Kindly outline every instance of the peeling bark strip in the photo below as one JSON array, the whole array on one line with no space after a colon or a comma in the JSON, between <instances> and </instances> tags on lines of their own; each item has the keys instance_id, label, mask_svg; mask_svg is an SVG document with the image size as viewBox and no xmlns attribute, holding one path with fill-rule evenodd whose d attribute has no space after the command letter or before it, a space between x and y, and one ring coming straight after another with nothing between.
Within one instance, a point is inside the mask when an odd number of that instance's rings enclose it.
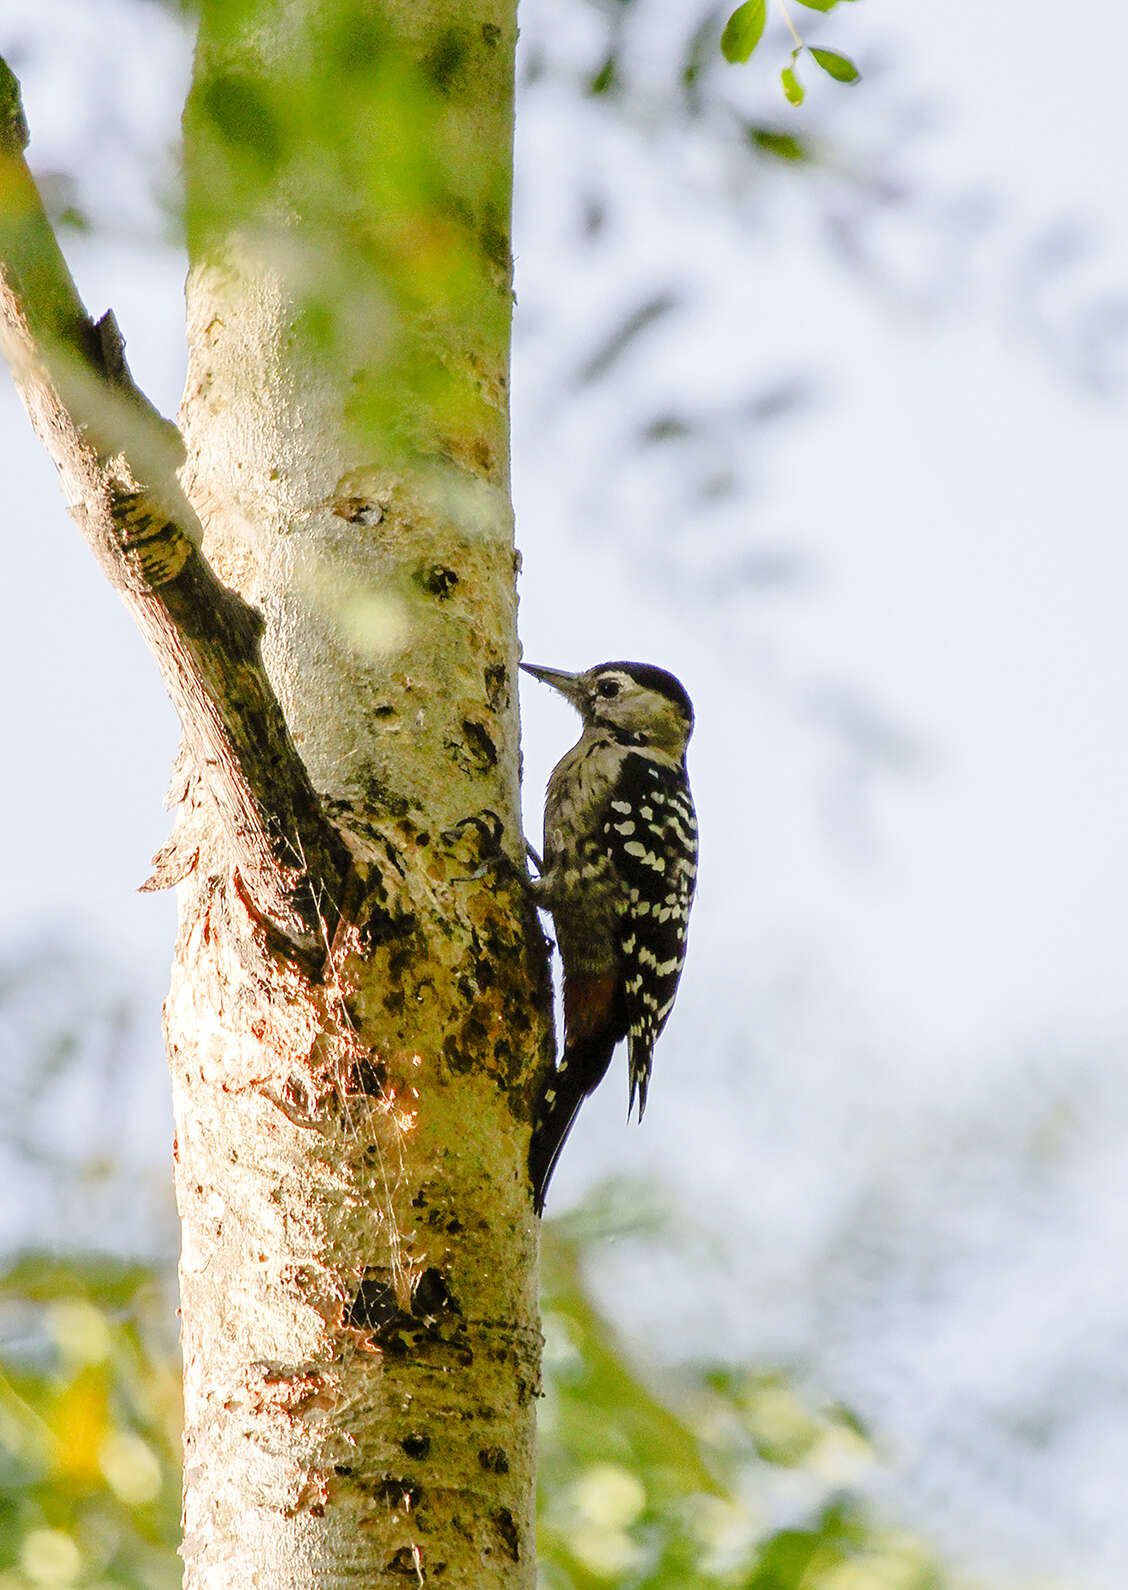
<instances>
[{"instance_id":1,"label":"peeling bark strip","mask_svg":"<svg viewBox=\"0 0 1128 1590\"><path fill-rule=\"evenodd\" d=\"M34 428L58 469L69 508L111 583L123 596L159 664L196 764L222 814L228 849L258 911L311 955L324 951L326 936L335 930L350 867L347 851L327 821L289 734L259 657L260 620L252 608L215 578L199 551L200 527L175 478L184 453L181 438L132 383L112 313L94 325L80 301L23 155L28 135L14 75L0 60L0 343Z\"/></svg>"}]
</instances>

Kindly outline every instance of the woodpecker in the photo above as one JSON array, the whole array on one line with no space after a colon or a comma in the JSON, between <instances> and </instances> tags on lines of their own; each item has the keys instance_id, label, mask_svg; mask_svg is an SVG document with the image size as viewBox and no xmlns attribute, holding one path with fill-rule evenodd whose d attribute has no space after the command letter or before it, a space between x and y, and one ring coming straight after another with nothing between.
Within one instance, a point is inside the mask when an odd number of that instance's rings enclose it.
<instances>
[{"instance_id":1,"label":"woodpecker","mask_svg":"<svg viewBox=\"0 0 1128 1590\"><path fill-rule=\"evenodd\" d=\"M637 1097L640 1122L647 1099L653 1047L670 1014L682 968L697 865L696 818L686 768L686 751L693 725L693 708L686 690L671 673L651 665L615 660L576 674L522 663L524 670L565 696L581 712L582 734L550 776L545 805L543 863L531 886L534 900L553 915L563 971L564 1050L539 1103L530 1149L529 1168L536 1212L543 1213L547 1184L582 1103L606 1074L616 1043L628 1038L629 1080L628 1120Z\"/></svg>"}]
</instances>

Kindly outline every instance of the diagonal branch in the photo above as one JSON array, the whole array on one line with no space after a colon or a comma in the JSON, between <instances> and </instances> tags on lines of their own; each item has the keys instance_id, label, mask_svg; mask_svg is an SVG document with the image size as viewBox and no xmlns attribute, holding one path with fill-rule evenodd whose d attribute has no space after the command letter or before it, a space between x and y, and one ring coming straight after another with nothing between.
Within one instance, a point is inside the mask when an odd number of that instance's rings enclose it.
<instances>
[{"instance_id":1,"label":"diagonal branch","mask_svg":"<svg viewBox=\"0 0 1128 1590\"><path fill-rule=\"evenodd\" d=\"M181 721L194 764L220 809L236 867L253 905L297 945L313 951L336 926L350 869L348 850L322 810L261 662L259 614L217 579L200 551L201 528L176 479L184 452L178 430L160 416L131 380L113 313L93 324L78 295L23 154L29 138L16 78L0 59L0 345L36 432L58 469L68 507L111 583L124 598L157 661Z\"/></svg>"}]
</instances>

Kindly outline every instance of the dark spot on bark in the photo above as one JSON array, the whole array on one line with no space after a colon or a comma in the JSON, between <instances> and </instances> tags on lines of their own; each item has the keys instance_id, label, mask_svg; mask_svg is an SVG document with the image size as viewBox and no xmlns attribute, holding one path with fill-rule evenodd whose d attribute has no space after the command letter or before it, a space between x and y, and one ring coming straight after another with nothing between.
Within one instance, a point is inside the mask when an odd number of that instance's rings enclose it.
<instances>
[{"instance_id":1,"label":"dark spot on bark","mask_svg":"<svg viewBox=\"0 0 1128 1590\"><path fill-rule=\"evenodd\" d=\"M503 1475L509 1472L509 1462L506 1452L502 1448L494 1446L479 1450L478 1459L480 1466L487 1472L499 1475Z\"/></svg>"},{"instance_id":2,"label":"dark spot on bark","mask_svg":"<svg viewBox=\"0 0 1128 1590\"><path fill-rule=\"evenodd\" d=\"M447 740L446 745L463 771L471 773L485 773L496 767L498 760L497 748L484 725L473 719L462 720L461 729L463 738L459 741Z\"/></svg>"},{"instance_id":3,"label":"dark spot on bark","mask_svg":"<svg viewBox=\"0 0 1128 1590\"><path fill-rule=\"evenodd\" d=\"M383 517L383 508L380 503L361 496L349 496L335 498L332 505L333 513L350 523L357 523L370 526L374 526L380 523Z\"/></svg>"},{"instance_id":4,"label":"dark spot on bark","mask_svg":"<svg viewBox=\"0 0 1128 1590\"><path fill-rule=\"evenodd\" d=\"M346 1326L356 1329L382 1331L399 1319L400 1315L393 1286L376 1273L364 1276L356 1295L345 1312L344 1321Z\"/></svg>"},{"instance_id":5,"label":"dark spot on bark","mask_svg":"<svg viewBox=\"0 0 1128 1590\"><path fill-rule=\"evenodd\" d=\"M512 267L508 228L499 216L488 209L479 231L479 243L484 259L507 277Z\"/></svg>"},{"instance_id":6,"label":"dark spot on bark","mask_svg":"<svg viewBox=\"0 0 1128 1590\"><path fill-rule=\"evenodd\" d=\"M402 1507L410 1508L416 1504L421 1494L419 1488L407 1480L388 1478L379 1482L375 1487L374 1492L375 1497L394 1509Z\"/></svg>"},{"instance_id":7,"label":"dark spot on bark","mask_svg":"<svg viewBox=\"0 0 1128 1590\"><path fill-rule=\"evenodd\" d=\"M458 1234L462 1232L464 1228L462 1224L457 1218L453 1218L447 1224L446 1229L449 1234Z\"/></svg>"},{"instance_id":8,"label":"dark spot on bark","mask_svg":"<svg viewBox=\"0 0 1128 1590\"><path fill-rule=\"evenodd\" d=\"M335 82L364 74L366 81L371 81L370 68L393 49L393 36L386 20L380 13L383 8L373 8L375 15L368 14L368 8L351 4L337 9L321 8L331 14L320 19L315 35L318 62L323 58L329 63L325 80Z\"/></svg>"},{"instance_id":9,"label":"dark spot on bark","mask_svg":"<svg viewBox=\"0 0 1128 1590\"><path fill-rule=\"evenodd\" d=\"M363 947L367 950L371 950L396 938L407 935L413 931L416 925L416 917L411 913L396 914L388 911L380 905L375 905L360 928Z\"/></svg>"},{"instance_id":10,"label":"dark spot on bark","mask_svg":"<svg viewBox=\"0 0 1128 1590\"><path fill-rule=\"evenodd\" d=\"M496 24L487 22L482 24L481 32L483 40L488 47L493 48L499 43L501 36L501 28Z\"/></svg>"},{"instance_id":11,"label":"dark spot on bark","mask_svg":"<svg viewBox=\"0 0 1128 1590\"><path fill-rule=\"evenodd\" d=\"M466 1054L461 1045L457 1036L452 1034L444 1038L443 1049L444 1056L451 1071L456 1074L462 1074L469 1070L473 1064L473 1057Z\"/></svg>"},{"instance_id":12,"label":"dark spot on bark","mask_svg":"<svg viewBox=\"0 0 1128 1590\"><path fill-rule=\"evenodd\" d=\"M427 1198L425 1192L421 1191L412 1198L412 1206L416 1208L422 1208L427 1206Z\"/></svg>"},{"instance_id":13,"label":"dark spot on bark","mask_svg":"<svg viewBox=\"0 0 1128 1590\"><path fill-rule=\"evenodd\" d=\"M472 460L487 477L491 475L493 470L493 455L488 445L482 439L478 439L471 446L470 453Z\"/></svg>"},{"instance_id":14,"label":"dark spot on bark","mask_svg":"<svg viewBox=\"0 0 1128 1590\"><path fill-rule=\"evenodd\" d=\"M385 1572L412 1576L410 1577L418 1583L417 1559L414 1550L409 1547L401 1547L394 1555L386 1567Z\"/></svg>"},{"instance_id":15,"label":"dark spot on bark","mask_svg":"<svg viewBox=\"0 0 1128 1590\"><path fill-rule=\"evenodd\" d=\"M386 782L376 777L370 777L366 782L364 794L364 810L371 813L384 814L401 818L407 815L409 808L409 802L405 797L389 788Z\"/></svg>"},{"instance_id":16,"label":"dark spot on bark","mask_svg":"<svg viewBox=\"0 0 1128 1590\"><path fill-rule=\"evenodd\" d=\"M440 599L448 598L459 582L459 577L451 568L439 563L424 565L417 573L417 580L424 591Z\"/></svg>"},{"instance_id":17,"label":"dark spot on bark","mask_svg":"<svg viewBox=\"0 0 1128 1590\"><path fill-rule=\"evenodd\" d=\"M309 1509L310 1515L318 1518L323 1517L325 1512L324 1505L318 1502L311 1505Z\"/></svg>"},{"instance_id":18,"label":"dark spot on bark","mask_svg":"<svg viewBox=\"0 0 1128 1590\"><path fill-rule=\"evenodd\" d=\"M387 1079L387 1071L384 1063L366 1056L361 1058L350 1068L346 1078L346 1092L357 1093L372 1097L384 1097Z\"/></svg>"},{"instance_id":19,"label":"dark spot on bark","mask_svg":"<svg viewBox=\"0 0 1128 1590\"><path fill-rule=\"evenodd\" d=\"M280 163L286 146L284 131L261 84L249 74L233 73L211 75L202 90L193 95L193 109L208 120L217 138L231 150L253 163L257 173L269 173Z\"/></svg>"},{"instance_id":20,"label":"dark spot on bark","mask_svg":"<svg viewBox=\"0 0 1128 1590\"><path fill-rule=\"evenodd\" d=\"M334 1474L339 1477L348 1477L352 1475L354 1471L349 1465L338 1464L334 1466Z\"/></svg>"},{"instance_id":21,"label":"dark spot on bark","mask_svg":"<svg viewBox=\"0 0 1128 1590\"><path fill-rule=\"evenodd\" d=\"M417 843L420 848L426 848L430 843L430 837L429 833L425 831L421 831L417 837Z\"/></svg>"},{"instance_id":22,"label":"dark spot on bark","mask_svg":"<svg viewBox=\"0 0 1128 1590\"><path fill-rule=\"evenodd\" d=\"M496 710L508 700L508 692L505 687L507 683L507 670L503 664L491 664L484 669L484 680L487 702L491 709Z\"/></svg>"},{"instance_id":23,"label":"dark spot on bark","mask_svg":"<svg viewBox=\"0 0 1128 1590\"><path fill-rule=\"evenodd\" d=\"M519 1561L520 1557L519 1533L512 1514L508 1508L503 1507L496 1510L493 1516L501 1538L513 1561Z\"/></svg>"},{"instance_id":24,"label":"dark spot on bark","mask_svg":"<svg viewBox=\"0 0 1128 1590\"><path fill-rule=\"evenodd\" d=\"M451 1070L456 1073L464 1073L482 1065L488 1056L488 1030L476 1016L470 1015L463 1023L458 1034L451 1034L444 1040L443 1051Z\"/></svg>"},{"instance_id":25,"label":"dark spot on bark","mask_svg":"<svg viewBox=\"0 0 1128 1590\"><path fill-rule=\"evenodd\" d=\"M396 710L391 704L382 704L371 709L371 714L374 718L381 719L395 716Z\"/></svg>"},{"instance_id":26,"label":"dark spot on bark","mask_svg":"<svg viewBox=\"0 0 1128 1590\"><path fill-rule=\"evenodd\" d=\"M431 1266L424 1271L416 1285L412 1297L412 1312L417 1318L424 1319L434 1318L445 1312L455 1313L459 1312L441 1272L437 1267Z\"/></svg>"},{"instance_id":27,"label":"dark spot on bark","mask_svg":"<svg viewBox=\"0 0 1128 1590\"><path fill-rule=\"evenodd\" d=\"M395 938L405 938L415 931L415 914L410 911L386 911L381 904L373 907L361 926L361 940L365 949L374 949L381 944L388 944Z\"/></svg>"},{"instance_id":28,"label":"dark spot on bark","mask_svg":"<svg viewBox=\"0 0 1128 1590\"><path fill-rule=\"evenodd\" d=\"M404 1452L410 1457L418 1460L427 1456L431 1449L431 1439L424 1433L411 1433L402 1440L401 1445Z\"/></svg>"},{"instance_id":29,"label":"dark spot on bark","mask_svg":"<svg viewBox=\"0 0 1128 1590\"><path fill-rule=\"evenodd\" d=\"M461 1312L438 1268L432 1267L424 1271L415 1288L410 1313L399 1309L389 1271L370 1267L353 1301L344 1312L344 1326L371 1332L372 1344L380 1349L388 1360L399 1362L411 1355L438 1354L438 1361L473 1362L461 1350L467 1334Z\"/></svg>"},{"instance_id":30,"label":"dark spot on bark","mask_svg":"<svg viewBox=\"0 0 1128 1590\"><path fill-rule=\"evenodd\" d=\"M449 94L467 59L469 48L466 36L455 29L447 29L438 38L422 62L423 70L439 91L445 95Z\"/></svg>"}]
</instances>

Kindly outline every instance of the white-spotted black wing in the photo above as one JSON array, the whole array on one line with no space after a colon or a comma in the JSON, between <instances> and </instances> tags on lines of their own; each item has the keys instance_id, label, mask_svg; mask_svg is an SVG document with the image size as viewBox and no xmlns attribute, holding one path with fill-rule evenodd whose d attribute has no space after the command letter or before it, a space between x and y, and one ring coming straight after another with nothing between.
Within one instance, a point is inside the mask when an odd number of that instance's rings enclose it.
<instances>
[{"instance_id":1,"label":"white-spotted black wing","mask_svg":"<svg viewBox=\"0 0 1128 1590\"><path fill-rule=\"evenodd\" d=\"M696 880L698 827L686 774L636 753L627 757L609 802L603 828L607 849L623 887L620 939L629 1040L630 1112L637 1092L640 1120L646 1104L653 1046L672 1008L684 960L689 915Z\"/></svg>"}]
</instances>

